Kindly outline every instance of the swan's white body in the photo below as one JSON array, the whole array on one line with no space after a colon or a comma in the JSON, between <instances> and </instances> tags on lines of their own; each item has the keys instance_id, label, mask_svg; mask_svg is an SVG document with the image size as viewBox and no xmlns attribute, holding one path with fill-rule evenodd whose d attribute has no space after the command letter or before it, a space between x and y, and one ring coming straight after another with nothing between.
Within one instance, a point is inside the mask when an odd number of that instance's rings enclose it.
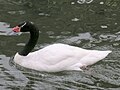
<instances>
[{"instance_id":1,"label":"swan's white body","mask_svg":"<svg viewBox=\"0 0 120 90\"><path fill-rule=\"evenodd\" d=\"M44 48L34 52L29 53L27 56L22 56L17 53L14 58L15 63L16 63L24 67L40 71L53 72L57 72L67 70L80 70L78 71L82 70L81 67L82 67L94 64L95 63L106 57L111 51L104 51L92 50L88 50L77 47L72 46L64 44L52 44L54 45L50 45Z\"/></svg>"}]
</instances>

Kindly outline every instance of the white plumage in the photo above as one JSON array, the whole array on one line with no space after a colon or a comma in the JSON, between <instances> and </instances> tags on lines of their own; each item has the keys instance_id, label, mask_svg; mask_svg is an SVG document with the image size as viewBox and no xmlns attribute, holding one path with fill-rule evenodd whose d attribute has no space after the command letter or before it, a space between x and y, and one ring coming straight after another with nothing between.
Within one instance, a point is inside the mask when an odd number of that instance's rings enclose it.
<instances>
[{"instance_id":1,"label":"white plumage","mask_svg":"<svg viewBox=\"0 0 120 90\"><path fill-rule=\"evenodd\" d=\"M76 70L80 71L82 70L81 67L85 67L89 65L91 65L99 61L104 58L110 53L112 52L110 51L104 51L92 50L88 50L77 47L64 44L52 44L54 45L50 45L44 48L34 52L29 53L27 56L24 56L20 55L17 53L14 58L15 63L16 63L24 67L40 71L53 72L57 72L67 70Z\"/></svg>"}]
</instances>

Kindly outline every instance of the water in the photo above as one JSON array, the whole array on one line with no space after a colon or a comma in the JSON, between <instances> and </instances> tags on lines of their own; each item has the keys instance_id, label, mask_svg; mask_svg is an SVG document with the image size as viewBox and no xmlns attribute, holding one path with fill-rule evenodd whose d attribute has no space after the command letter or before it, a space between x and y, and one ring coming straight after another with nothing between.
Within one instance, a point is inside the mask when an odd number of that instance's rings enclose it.
<instances>
[{"instance_id":1,"label":"water","mask_svg":"<svg viewBox=\"0 0 120 90\"><path fill-rule=\"evenodd\" d=\"M93 0L93 2L80 4L75 0L26 0L0 0L0 58L0 90L119 90L120 88L120 47L119 49L120 43L120 15L120 0ZM8 36L8 32L11 28L17 24L22 21L27 21L25 20L34 22L38 26L40 30L40 35L39 40L34 50L37 50L46 46L47 45L60 42L88 49L107 50L112 50L113 52L106 58L96 64L89 67L84 72L70 71L66 71L55 73L37 72L39 71L29 70L16 65L12 60L12 56L13 57L17 51L21 50L25 43L28 38L28 33L23 34L18 36Z\"/></svg>"}]
</instances>

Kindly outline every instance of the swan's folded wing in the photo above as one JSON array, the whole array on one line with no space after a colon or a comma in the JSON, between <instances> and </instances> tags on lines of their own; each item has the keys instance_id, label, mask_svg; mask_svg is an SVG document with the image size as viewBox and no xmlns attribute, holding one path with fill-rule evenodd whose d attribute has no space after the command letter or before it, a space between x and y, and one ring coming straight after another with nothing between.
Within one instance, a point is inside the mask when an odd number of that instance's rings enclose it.
<instances>
[{"instance_id":1,"label":"swan's folded wing","mask_svg":"<svg viewBox=\"0 0 120 90\"><path fill-rule=\"evenodd\" d=\"M49 46L40 50L35 52L36 56L35 54L36 57L35 57L38 62L39 60L45 64L52 65L58 64L59 63L63 61L68 62L66 61L70 62L70 60L74 60L72 61L77 62L82 58L88 54L87 50L76 47L71 46L62 44L56 44ZM75 61L76 60L78 61Z\"/></svg>"},{"instance_id":2,"label":"swan's folded wing","mask_svg":"<svg viewBox=\"0 0 120 90\"><path fill-rule=\"evenodd\" d=\"M81 59L79 62L82 64L81 66L81 68L83 64L83 66L86 66L94 64L99 61L105 58L108 54L112 52L113 51L100 51L94 50L90 50L90 53Z\"/></svg>"}]
</instances>

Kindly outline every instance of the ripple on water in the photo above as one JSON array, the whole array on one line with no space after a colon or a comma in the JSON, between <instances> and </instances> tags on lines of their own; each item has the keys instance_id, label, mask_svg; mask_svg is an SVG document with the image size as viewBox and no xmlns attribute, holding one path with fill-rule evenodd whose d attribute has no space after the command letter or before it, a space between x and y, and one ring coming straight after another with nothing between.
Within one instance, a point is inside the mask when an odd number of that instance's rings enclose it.
<instances>
[{"instance_id":1,"label":"ripple on water","mask_svg":"<svg viewBox=\"0 0 120 90\"><path fill-rule=\"evenodd\" d=\"M13 14L17 14L22 15L26 13L24 10L20 10L18 11L8 11L8 14L15 15Z\"/></svg>"},{"instance_id":2,"label":"ripple on water","mask_svg":"<svg viewBox=\"0 0 120 90\"><path fill-rule=\"evenodd\" d=\"M12 29L8 28L11 26L9 24L2 22L0 22L0 35L7 35L7 33Z\"/></svg>"},{"instance_id":3,"label":"ripple on water","mask_svg":"<svg viewBox=\"0 0 120 90\"><path fill-rule=\"evenodd\" d=\"M69 44L76 43L80 43L82 39L83 40L88 40L89 41L93 39L90 33L88 32L84 33L80 33L76 36L69 37L61 40L61 42L68 43Z\"/></svg>"},{"instance_id":4,"label":"ripple on water","mask_svg":"<svg viewBox=\"0 0 120 90\"><path fill-rule=\"evenodd\" d=\"M26 85L28 81L28 79L19 71L14 67L10 66L10 61L9 63L10 58L5 56L6 55L0 55L0 88L1 90L14 89L24 88Z\"/></svg>"}]
</instances>

